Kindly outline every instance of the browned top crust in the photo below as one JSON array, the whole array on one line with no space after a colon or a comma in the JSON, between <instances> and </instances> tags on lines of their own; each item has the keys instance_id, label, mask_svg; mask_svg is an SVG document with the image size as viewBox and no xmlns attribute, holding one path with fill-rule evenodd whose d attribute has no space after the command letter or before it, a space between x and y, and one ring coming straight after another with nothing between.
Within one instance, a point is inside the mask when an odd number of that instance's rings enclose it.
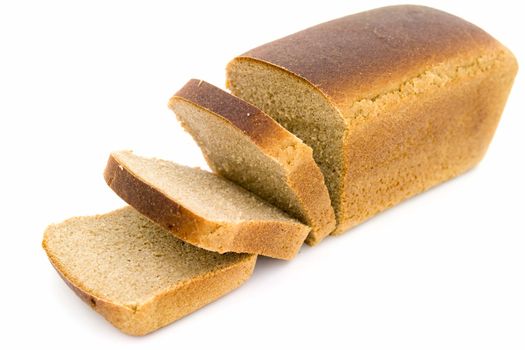
<instances>
[{"instance_id":1,"label":"browned top crust","mask_svg":"<svg viewBox=\"0 0 525 350\"><path fill-rule=\"evenodd\" d=\"M401 5L380 8L344 17L315 26L261 46L247 52L239 57L256 59L284 69L308 81L336 103L352 98L371 98L375 87L380 86L384 87L403 80L425 67L439 63L456 56L465 55L477 51L481 48L499 43L484 31L469 22L441 11L423 6Z\"/></svg>"},{"instance_id":2,"label":"browned top crust","mask_svg":"<svg viewBox=\"0 0 525 350\"><path fill-rule=\"evenodd\" d=\"M288 139L291 137L296 139L274 120L256 107L245 101L217 87L202 80L192 79L181 88L170 101L170 106L175 103L176 98L180 98L185 100L207 110L232 123L261 147L275 146L275 141ZM266 144L271 141L271 145Z\"/></svg>"}]
</instances>

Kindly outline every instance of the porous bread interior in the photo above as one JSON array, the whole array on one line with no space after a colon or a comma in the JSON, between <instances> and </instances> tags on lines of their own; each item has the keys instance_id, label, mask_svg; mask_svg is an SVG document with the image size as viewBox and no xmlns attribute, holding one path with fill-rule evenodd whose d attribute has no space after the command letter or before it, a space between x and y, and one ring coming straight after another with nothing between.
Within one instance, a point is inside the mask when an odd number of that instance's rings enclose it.
<instances>
[{"instance_id":1,"label":"porous bread interior","mask_svg":"<svg viewBox=\"0 0 525 350\"><path fill-rule=\"evenodd\" d=\"M210 221L231 223L256 220L285 221L295 221L283 212L246 190L225 179L201 169L187 167L163 160L138 156L129 151L113 152L112 154L117 160L142 181L160 191L175 202L196 214Z\"/></svg>"},{"instance_id":2,"label":"porous bread interior","mask_svg":"<svg viewBox=\"0 0 525 350\"><path fill-rule=\"evenodd\" d=\"M232 253L220 254L195 247L176 238L169 232L146 218L129 206L104 215L72 218L62 223L49 226L45 233L44 242L47 251L60 267L61 272L76 284L81 285L85 291L102 299L132 308L136 308L162 293L198 276L233 265L246 258L247 254L238 254Z\"/></svg>"},{"instance_id":3,"label":"porous bread interior","mask_svg":"<svg viewBox=\"0 0 525 350\"><path fill-rule=\"evenodd\" d=\"M246 135L240 130L221 117L213 113L186 101L179 100L172 107L183 125L192 135L201 148L211 167L214 171L262 197L264 199L306 223L309 223L303 207L296 194L287 182L287 173L298 159L294 148L302 146L295 137L290 137L290 142L286 146L287 151L286 156L287 168L277 160L267 154Z\"/></svg>"},{"instance_id":4,"label":"porous bread interior","mask_svg":"<svg viewBox=\"0 0 525 350\"><path fill-rule=\"evenodd\" d=\"M312 148L315 160L322 172L330 195L331 203L335 211L337 220L339 221L341 186L344 174L343 163L343 143L346 127L345 123L340 114L319 91L299 78L289 73L258 61L247 58L238 58L229 63L227 70L227 86L233 94L242 98L257 106Z\"/></svg>"}]
</instances>

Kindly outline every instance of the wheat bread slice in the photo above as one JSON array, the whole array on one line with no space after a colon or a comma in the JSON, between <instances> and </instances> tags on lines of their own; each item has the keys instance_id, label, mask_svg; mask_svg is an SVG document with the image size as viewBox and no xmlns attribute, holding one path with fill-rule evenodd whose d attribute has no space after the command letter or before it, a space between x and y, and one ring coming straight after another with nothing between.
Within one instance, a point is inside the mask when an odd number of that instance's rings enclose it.
<instances>
[{"instance_id":1,"label":"wheat bread slice","mask_svg":"<svg viewBox=\"0 0 525 350\"><path fill-rule=\"evenodd\" d=\"M67 284L84 301L121 331L133 335L143 335L162 327L202 307L238 287L251 276L256 260L256 255L230 253L220 254L195 247L176 238L171 233L130 207L126 207L107 214L87 217L76 217L48 227L44 235L43 246L52 264Z\"/></svg>"},{"instance_id":2,"label":"wheat bread slice","mask_svg":"<svg viewBox=\"0 0 525 350\"><path fill-rule=\"evenodd\" d=\"M405 199L422 192L471 168L481 160L493 136L518 68L517 61L510 51L487 33L465 20L438 10L421 6L401 5L380 8L329 21L255 48L233 59L227 66L227 85L233 94L257 106L312 147L315 159L323 172L335 212L338 226L335 233L341 233Z\"/></svg>"},{"instance_id":3,"label":"wheat bread slice","mask_svg":"<svg viewBox=\"0 0 525 350\"><path fill-rule=\"evenodd\" d=\"M243 188L215 174L196 168L191 168L160 159L140 157L129 151L111 152L104 175L107 183L120 197L140 212L169 230L177 237L196 246L221 253L230 252L258 254L281 259L291 259L296 255L309 232L310 228Z\"/></svg>"},{"instance_id":4,"label":"wheat bread slice","mask_svg":"<svg viewBox=\"0 0 525 350\"><path fill-rule=\"evenodd\" d=\"M314 246L335 229L335 217L323 176L313 157L311 148L256 107L202 80L191 80L171 98L169 105L183 126L192 136L200 147L210 167L217 173L253 192L274 205L310 226L312 230L307 238L306 243Z\"/></svg>"}]
</instances>

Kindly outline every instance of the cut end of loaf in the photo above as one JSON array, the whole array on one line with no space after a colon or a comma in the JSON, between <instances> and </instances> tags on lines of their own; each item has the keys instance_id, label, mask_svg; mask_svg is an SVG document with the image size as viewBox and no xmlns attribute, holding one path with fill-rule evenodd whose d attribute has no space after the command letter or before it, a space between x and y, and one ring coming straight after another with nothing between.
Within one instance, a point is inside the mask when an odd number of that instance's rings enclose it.
<instances>
[{"instance_id":1,"label":"cut end of loaf","mask_svg":"<svg viewBox=\"0 0 525 350\"><path fill-rule=\"evenodd\" d=\"M330 103L324 95L304 80L284 70L264 62L244 57L239 57L230 62L227 67L227 85L233 94L250 102L262 110L313 149L313 157L322 172L336 218L339 222L340 202L342 188L341 184L344 173L342 148L346 125L340 114Z\"/></svg>"}]
</instances>

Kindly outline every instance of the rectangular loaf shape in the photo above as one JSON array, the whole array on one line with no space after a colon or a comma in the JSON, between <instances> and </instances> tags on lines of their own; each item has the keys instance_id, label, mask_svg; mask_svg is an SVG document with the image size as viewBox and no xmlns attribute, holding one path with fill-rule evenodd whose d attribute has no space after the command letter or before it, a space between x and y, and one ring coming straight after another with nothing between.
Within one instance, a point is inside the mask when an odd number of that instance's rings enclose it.
<instances>
[{"instance_id":1,"label":"rectangular loaf shape","mask_svg":"<svg viewBox=\"0 0 525 350\"><path fill-rule=\"evenodd\" d=\"M310 28L251 50L232 60L227 67L227 87L236 95L257 106L313 148L315 159L324 174L338 221L337 234L352 227L384 209L468 170L481 160L493 136L517 71L517 62L510 51L481 29L455 16L427 7L404 5L382 8L345 17Z\"/></svg>"}]
</instances>

